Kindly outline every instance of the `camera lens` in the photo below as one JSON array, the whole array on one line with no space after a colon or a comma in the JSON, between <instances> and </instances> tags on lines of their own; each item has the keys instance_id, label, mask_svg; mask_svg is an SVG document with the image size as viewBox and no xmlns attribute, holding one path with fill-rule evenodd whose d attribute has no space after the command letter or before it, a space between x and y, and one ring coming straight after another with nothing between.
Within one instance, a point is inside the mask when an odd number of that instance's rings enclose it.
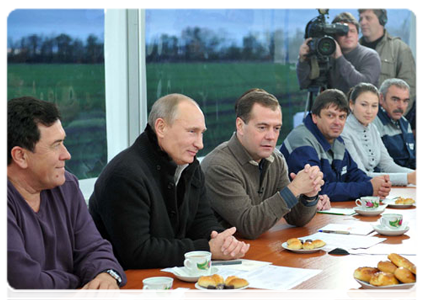
<instances>
[{"instance_id":1,"label":"camera lens","mask_svg":"<svg viewBox=\"0 0 423 300\"><path fill-rule=\"evenodd\" d=\"M318 42L317 43L317 48L316 46L317 52L321 55L325 56L329 56L331 55L335 52L336 48L336 44L333 38L329 37L330 36L326 36L321 38L320 38Z\"/></svg>"}]
</instances>

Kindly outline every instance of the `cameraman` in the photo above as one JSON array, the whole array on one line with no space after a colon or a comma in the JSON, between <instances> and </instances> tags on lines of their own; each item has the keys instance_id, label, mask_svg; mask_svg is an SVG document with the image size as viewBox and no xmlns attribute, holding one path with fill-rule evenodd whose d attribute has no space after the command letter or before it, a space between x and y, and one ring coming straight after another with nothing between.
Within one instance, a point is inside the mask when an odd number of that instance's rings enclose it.
<instances>
[{"instance_id":1,"label":"cameraman","mask_svg":"<svg viewBox=\"0 0 423 300\"><path fill-rule=\"evenodd\" d=\"M346 35L335 35L336 45L336 49L329 59L329 69L326 76L327 86L324 88L333 88L341 90L346 94L350 88L361 82L371 83L377 85L381 68L381 63L378 55L375 50L362 46L358 43L359 37L359 24L351 13L345 12L336 16L331 24L338 23L346 23L350 29ZM309 76L312 71L310 61L310 48L308 44L312 37L305 40L301 46L299 52L299 60L297 64L297 75L301 89L307 89L313 84L313 80Z\"/></svg>"}]
</instances>

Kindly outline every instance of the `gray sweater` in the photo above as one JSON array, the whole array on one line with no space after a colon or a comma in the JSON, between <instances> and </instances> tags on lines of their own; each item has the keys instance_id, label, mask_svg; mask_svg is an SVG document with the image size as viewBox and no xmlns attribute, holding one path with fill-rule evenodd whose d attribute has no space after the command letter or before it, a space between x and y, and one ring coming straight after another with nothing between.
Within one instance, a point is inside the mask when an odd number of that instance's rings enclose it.
<instances>
[{"instance_id":1,"label":"gray sweater","mask_svg":"<svg viewBox=\"0 0 423 300\"><path fill-rule=\"evenodd\" d=\"M288 169L283 155L277 150L267 159L263 159L260 165L254 161L238 140L235 133L230 140L221 144L217 147L203 159L201 166L205 174L207 191L213 208L220 222L226 227L235 226L242 236L249 239L254 239L273 226L283 217L290 225L303 226L309 222L315 214L317 201L309 202L300 195L300 202L287 187L290 182L288 175Z\"/></svg>"},{"instance_id":2,"label":"gray sweater","mask_svg":"<svg viewBox=\"0 0 423 300\"><path fill-rule=\"evenodd\" d=\"M373 177L388 174L393 185L408 185L407 174L414 171L414 170L397 165L389 154L385 146L375 125L371 123L366 127L359 122L353 114L348 116L343 132L341 135L345 143L347 149L353 159L357 164L358 168L364 171L368 176Z\"/></svg>"}]
</instances>

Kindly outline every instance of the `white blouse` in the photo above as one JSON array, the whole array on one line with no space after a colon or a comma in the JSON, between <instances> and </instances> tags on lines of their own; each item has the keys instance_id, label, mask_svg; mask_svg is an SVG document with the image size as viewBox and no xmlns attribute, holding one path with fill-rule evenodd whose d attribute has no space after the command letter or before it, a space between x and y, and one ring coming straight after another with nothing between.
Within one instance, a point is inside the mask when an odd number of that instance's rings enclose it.
<instances>
[{"instance_id":1,"label":"white blouse","mask_svg":"<svg viewBox=\"0 0 423 300\"><path fill-rule=\"evenodd\" d=\"M362 125L353 114L350 114L347 119L344 129L341 135L345 143L347 149L353 159L357 164L359 169L363 170L369 177L374 177L386 174L390 176L391 185L408 185L407 174L415 171L414 170L397 165L389 154L385 146L375 125L371 123L367 126ZM374 172L376 167L380 168L380 172Z\"/></svg>"}]
</instances>

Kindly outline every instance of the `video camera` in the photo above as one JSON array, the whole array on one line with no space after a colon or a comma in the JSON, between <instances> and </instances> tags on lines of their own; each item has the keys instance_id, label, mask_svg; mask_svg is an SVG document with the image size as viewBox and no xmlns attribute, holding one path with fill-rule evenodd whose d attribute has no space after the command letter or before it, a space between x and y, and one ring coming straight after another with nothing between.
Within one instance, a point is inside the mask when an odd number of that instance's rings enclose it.
<instances>
[{"instance_id":1,"label":"video camera","mask_svg":"<svg viewBox=\"0 0 423 300\"><path fill-rule=\"evenodd\" d=\"M349 29L348 25L344 24L326 24L325 17L328 13L330 9L318 9L319 15L308 22L306 26L305 33L305 38L313 37L308 44L310 48L310 56L314 54L320 57L326 57L331 55L335 52L336 48L336 43L333 36L338 35L345 35L348 33Z\"/></svg>"}]
</instances>

